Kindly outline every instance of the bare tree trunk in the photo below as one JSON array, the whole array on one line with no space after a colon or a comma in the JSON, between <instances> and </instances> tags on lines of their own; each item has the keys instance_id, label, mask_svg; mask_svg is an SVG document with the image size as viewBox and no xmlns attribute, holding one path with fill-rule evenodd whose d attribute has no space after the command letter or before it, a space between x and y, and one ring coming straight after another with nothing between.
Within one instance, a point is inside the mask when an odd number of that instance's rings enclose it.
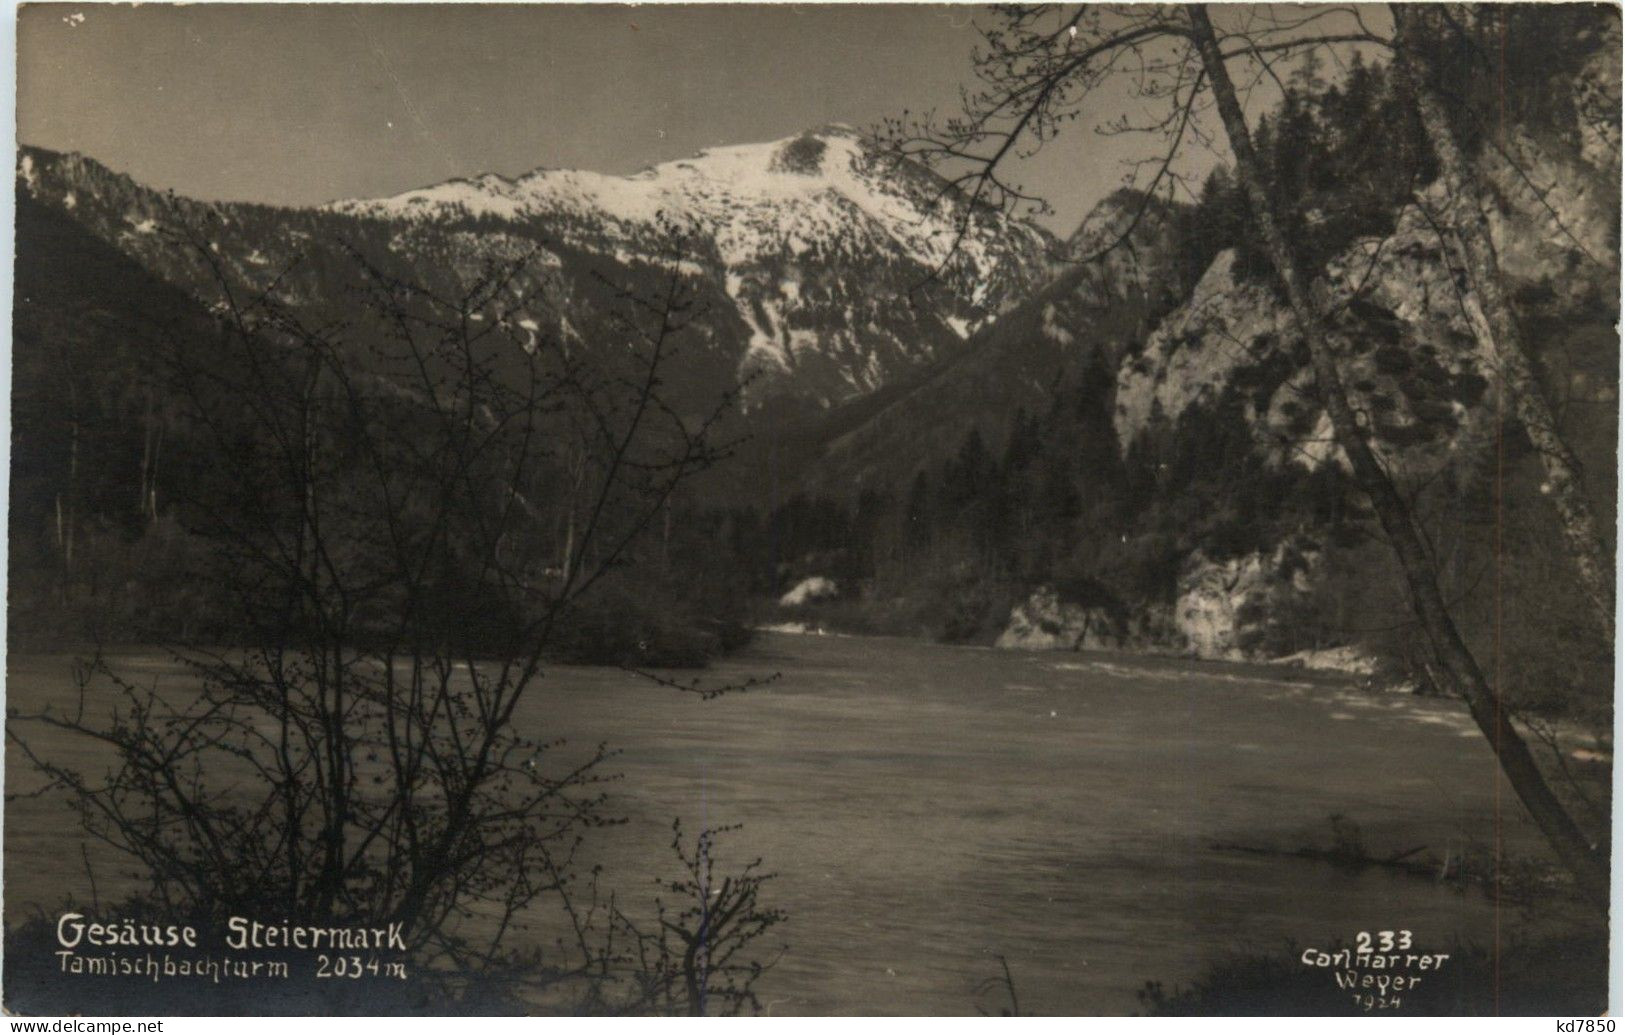
<instances>
[{"instance_id":1,"label":"bare tree trunk","mask_svg":"<svg viewBox=\"0 0 1625 1035\"><path fill-rule=\"evenodd\" d=\"M1331 345L1331 335L1322 315L1326 310L1291 254L1268 195L1246 123L1204 5L1188 7L1193 36L1213 91L1257 228L1273 264L1286 289L1289 305L1311 356L1319 394L1356 481L1367 494L1404 573L1412 605L1431 643L1432 651L1452 689L1465 698L1477 725L1489 740L1506 777L1586 896L1608 902L1610 874L1606 862L1588 841L1541 774L1525 742L1510 723L1497 691L1487 683L1447 610L1430 561L1410 511L1370 447L1350 405Z\"/></svg>"},{"instance_id":2,"label":"bare tree trunk","mask_svg":"<svg viewBox=\"0 0 1625 1035\"><path fill-rule=\"evenodd\" d=\"M70 458L67 517L65 533L64 557L65 567L70 573L73 567L77 517L79 452L80 448L80 422L76 412L73 419Z\"/></svg>"},{"instance_id":3,"label":"bare tree trunk","mask_svg":"<svg viewBox=\"0 0 1625 1035\"><path fill-rule=\"evenodd\" d=\"M81 430L81 421L77 389L71 368L68 381L70 446L66 490L56 496L56 523L57 539L62 561L61 599L65 601L70 598L74 569L75 540L77 521L77 505L79 493L79 461Z\"/></svg>"},{"instance_id":4,"label":"bare tree trunk","mask_svg":"<svg viewBox=\"0 0 1625 1035\"><path fill-rule=\"evenodd\" d=\"M669 499L665 503L663 509L663 519L661 565L663 575L670 572L670 547L672 528L672 522L671 503Z\"/></svg>"},{"instance_id":5,"label":"bare tree trunk","mask_svg":"<svg viewBox=\"0 0 1625 1035\"><path fill-rule=\"evenodd\" d=\"M567 515L567 522L561 560L559 566L560 574L570 572L574 555L575 525L575 514L572 506Z\"/></svg>"},{"instance_id":6,"label":"bare tree trunk","mask_svg":"<svg viewBox=\"0 0 1625 1035\"><path fill-rule=\"evenodd\" d=\"M66 557L64 519L63 494L59 492L55 499L55 537L58 550ZM67 574L67 563L65 559L63 573L57 588L59 602L65 603L68 597L67 588L68 583Z\"/></svg>"},{"instance_id":7,"label":"bare tree trunk","mask_svg":"<svg viewBox=\"0 0 1625 1035\"><path fill-rule=\"evenodd\" d=\"M156 420L153 393L149 390L146 397L143 421L143 444L138 491L138 513L144 521L157 521L156 487L158 457L163 437L163 425Z\"/></svg>"},{"instance_id":8,"label":"bare tree trunk","mask_svg":"<svg viewBox=\"0 0 1625 1035\"><path fill-rule=\"evenodd\" d=\"M146 490L145 508L150 521L155 523L158 519L157 483L158 477L158 464L164 437L164 427L161 422L155 429L149 475Z\"/></svg>"},{"instance_id":9,"label":"bare tree trunk","mask_svg":"<svg viewBox=\"0 0 1625 1035\"><path fill-rule=\"evenodd\" d=\"M1504 289L1479 182L1457 143L1442 99L1431 84L1425 63L1409 43L1417 36L1423 12L1411 4L1393 4L1392 8L1396 29L1393 66L1401 89L1410 94L1438 161L1450 201L1446 208L1449 227L1460 248L1469 279L1464 305L1480 348L1497 357L1502 381L1511 399L1512 407L1540 459L1549 495L1556 509L1584 591L1606 636L1612 639L1615 621L1614 568L1584 486L1579 465L1562 436L1537 376L1514 311Z\"/></svg>"},{"instance_id":10,"label":"bare tree trunk","mask_svg":"<svg viewBox=\"0 0 1625 1035\"><path fill-rule=\"evenodd\" d=\"M587 461L584 451L578 452L573 446L566 458L566 468L569 481L569 490L566 502L566 524L563 548L559 569L562 577L569 578L575 558L576 538L576 515L579 497L584 485L587 466Z\"/></svg>"}]
</instances>

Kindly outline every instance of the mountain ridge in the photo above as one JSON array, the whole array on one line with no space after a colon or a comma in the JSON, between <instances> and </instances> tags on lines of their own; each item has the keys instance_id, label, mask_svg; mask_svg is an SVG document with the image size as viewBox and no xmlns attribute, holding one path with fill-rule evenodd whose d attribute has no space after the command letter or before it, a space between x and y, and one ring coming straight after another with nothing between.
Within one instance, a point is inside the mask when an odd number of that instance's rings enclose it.
<instances>
[{"instance_id":1,"label":"mountain ridge","mask_svg":"<svg viewBox=\"0 0 1625 1035\"><path fill-rule=\"evenodd\" d=\"M543 267L522 288L538 307L557 311L527 317L536 328L579 337L592 322L591 305L601 301L587 276L638 281L665 262L674 239L684 244L682 273L695 282L710 311L704 333L709 368L691 394L720 394L736 382L749 382L748 408L782 399L819 408L856 398L958 349L971 333L1047 278L1054 241L1043 229L991 213L964 213L930 172L918 167L879 167L880 157L849 127L827 127L776 141L710 149L625 178L573 170L536 170L512 180L493 174L453 180L381 199L342 200L313 208L196 200L153 190L87 156L24 146L19 150L18 181L42 202L58 207L164 277L202 297L215 289L163 248L161 224L207 222L212 244L234 277L252 287L304 257L330 272L338 262L335 237L421 282L470 280L485 259L536 252ZM331 292L319 277L295 277L284 285L296 301L315 302Z\"/></svg>"}]
</instances>

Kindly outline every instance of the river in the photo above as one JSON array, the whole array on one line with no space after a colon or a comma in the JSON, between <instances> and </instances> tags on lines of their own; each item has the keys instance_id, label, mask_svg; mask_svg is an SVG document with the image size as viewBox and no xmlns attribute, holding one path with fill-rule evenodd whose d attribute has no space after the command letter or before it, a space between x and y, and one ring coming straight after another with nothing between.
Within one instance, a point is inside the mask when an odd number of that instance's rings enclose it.
<instances>
[{"instance_id":1,"label":"river","mask_svg":"<svg viewBox=\"0 0 1625 1035\"><path fill-rule=\"evenodd\" d=\"M776 874L763 898L790 915L769 937L789 948L758 986L771 1013L961 1014L1002 1005L1000 994L979 990L1006 958L1025 1012L1132 1013L1143 982L1186 983L1216 956L1353 940L1356 931L1403 928L1443 952L1458 940L1489 943L1499 918L1488 897L1377 869L1352 874L1317 861L1215 846L1330 847L1332 814L1357 824L1368 852L1380 856L1422 845L1436 857L1503 838L1513 857L1544 852L1463 707L1453 702L1362 692L1338 678L1285 670L1120 655L1007 652L896 640L763 634L753 646L705 673L706 682L780 674L769 686L705 702L612 669L555 668L518 719L528 732L617 747L612 803L628 824L593 834L592 853L624 896L652 892L652 877L673 872L669 825L743 825L722 843L721 863L761 856ZM5 892L8 920L90 890L79 866L81 836L58 804L24 796L6 806ZM66 691L70 658L35 655L9 659L9 706L24 711ZM8 792L38 784L15 750L6 752ZM163 677L168 663L151 655L124 655L119 663Z\"/></svg>"}]
</instances>

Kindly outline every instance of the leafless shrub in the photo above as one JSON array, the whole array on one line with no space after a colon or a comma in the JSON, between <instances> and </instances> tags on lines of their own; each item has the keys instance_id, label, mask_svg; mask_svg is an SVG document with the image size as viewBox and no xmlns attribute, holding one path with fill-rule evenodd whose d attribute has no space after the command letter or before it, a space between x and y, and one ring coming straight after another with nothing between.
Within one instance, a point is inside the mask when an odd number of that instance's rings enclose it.
<instances>
[{"instance_id":1,"label":"leafless shrub","mask_svg":"<svg viewBox=\"0 0 1625 1035\"><path fill-rule=\"evenodd\" d=\"M495 262L455 293L411 283L351 248L354 312L342 322L324 322L283 295L282 278L248 289L193 226L178 227L172 238L220 287L217 344L178 343L164 359L168 386L198 447L191 495L180 506L192 531L211 545L215 576L229 589L242 639L232 647L173 646L184 679L140 684L100 656L79 667L77 701L8 723L9 740L73 803L89 835L142 865L154 906L185 917L243 914L330 925L398 923L418 964L444 975L491 974L520 960L505 944L523 913L547 894L564 894L583 837L615 819L606 810L606 745L578 748L546 736L542 671L549 648L577 601L633 558L633 545L687 479L727 454L711 432L734 398L695 418L662 398L663 377L689 326L693 307L675 245L654 294L620 291L611 323L625 339L590 351L536 331L548 323L514 287L530 256ZM758 970L734 954L781 915L758 908L756 868L712 886L709 831L683 860L688 876L671 889L701 894L698 905L661 918L659 934L634 939L661 982L680 983L690 1011L712 1000L743 1006ZM59 763L30 731L57 731L98 741L111 759L104 774ZM667 684L710 696L727 688Z\"/></svg>"}]
</instances>

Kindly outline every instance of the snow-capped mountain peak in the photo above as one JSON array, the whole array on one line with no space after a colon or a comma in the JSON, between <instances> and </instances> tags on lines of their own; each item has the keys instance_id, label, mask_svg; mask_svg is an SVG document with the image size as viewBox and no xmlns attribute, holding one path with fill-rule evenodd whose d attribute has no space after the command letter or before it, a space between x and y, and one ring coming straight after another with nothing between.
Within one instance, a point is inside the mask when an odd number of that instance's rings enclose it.
<instances>
[{"instance_id":1,"label":"snow-capped mountain peak","mask_svg":"<svg viewBox=\"0 0 1625 1035\"><path fill-rule=\"evenodd\" d=\"M542 168L512 179L494 175L455 180L380 199L336 202L329 211L401 224L416 232L471 219L492 220L625 261L659 261L661 238L673 229L683 232L696 262L717 278L745 327L748 340L740 371L780 385L793 381L821 384L814 394L826 403L875 389L901 369L938 356L1043 279L1053 242L1038 228L983 211L966 220L964 202L939 177L916 165L888 160L851 127L833 124L774 141L715 147L629 175ZM929 281L934 289L927 303L914 290Z\"/></svg>"},{"instance_id":2,"label":"snow-capped mountain peak","mask_svg":"<svg viewBox=\"0 0 1625 1035\"><path fill-rule=\"evenodd\" d=\"M516 289L539 306L559 309L551 319L561 335L590 335L598 279L648 284L651 271L671 267L670 233L682 235L685 254L677 267L704 299L708 373L749 380L748 406L785 396L823 407L867 393L962 347L967 336L1045 280L1052 241L1042 229L992 213L978 212L960 239L962 202L930 171L881 157L851 127L829 126L772 142L716 147L626 176L578 170L541 169L513 178L487 173L377 199L334 202L316 211L223 203L201 204L160 195L85 158L25 148L17 168L18 181L36 198L67 211L121 249L202 295L208 288L171 253L167 237L149 231L174 218L205 220L212 245L244 280L254 282L312 252L339 254L357 246L412 280L447 284L479 275L488 260L528 253L542 256ZM324 280L301 281L301 274L280 283L310 303L343 307Z\"/></svg>"},{"instance_id":3,"label":"snow-capped mountain peak","mask_svg":"<svg viewBox=\"0 0 1625 1035\"><path fill-rule=\"evenodd\" d=\"M449 181L380 199L340 201L329 206L333 211L390 219L429 220L470 214L520 222L562 216L610 222L626 237L642 236L665 218L680 218L714 241L722 264L733 266L786 247L796 253L852 235L855 220L866 232L889 238L914 261L934 268L948 259L958 233L957 203L925 180L929 175L913 167L896 176L851 127L833 125L777 141L711 148L625 177L582 170L539 169L512 180L493 175ZM974 220L955 257L978 274L990 274L1001 249L993 237L1014 231L1035 251L1043 247L1040 233L1030 227L984 218Z\"/></svg>"}]
</instances>

